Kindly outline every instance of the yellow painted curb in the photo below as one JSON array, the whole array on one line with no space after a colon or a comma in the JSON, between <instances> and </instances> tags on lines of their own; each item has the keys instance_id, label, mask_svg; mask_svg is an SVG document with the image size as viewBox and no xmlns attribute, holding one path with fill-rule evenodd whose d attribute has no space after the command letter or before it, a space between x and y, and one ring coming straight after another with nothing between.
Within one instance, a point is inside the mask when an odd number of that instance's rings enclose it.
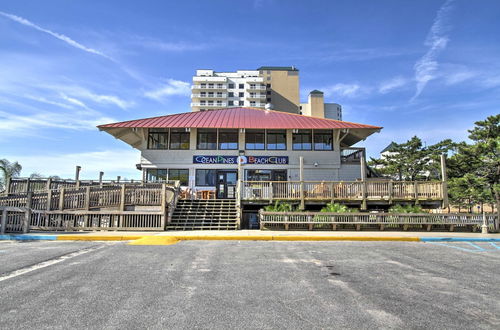
<instances>
[{"instance_id":1,"label":"yellow painted curb","mask_svg":"<svg viewBox=\"0 0 500 330\"><path fill-rule=\"evenodd\" d=\"M111 236L85 235L63 235L57 236L57 240L66 241L134 241L138 240L144 242L145 245L165 245L165 243L154 244L155 241L161 242L175 241L176 244L179 241L266 241L348 241L398 241L419 242L422 240L418 237L380 237L358 236L308 236L274 236L270 235L266 236L260 236L256 235L252 236L211 235L173 235L171 236L153 235L133 236L121 235ZM147 244L145 242L152 242Z\"/></svg>"},{"instance_id":2,"label":"yellow painted curb","mask_svg":"<svg viewBox=\"0 0 500 330\"><path fill-rule=\"evenodd\" d=\"M114 236L103 236L93 235L95 236L89 235L60 235L62 236L57 236L57 240L68 241L124 241L140 239L141 238L145 236L118 236L120 235Z\"/></svg>"},{"instance_id":3,"label":"yellow painted curb","mask_svg":"<svg viewBox=\"0 0 500 330\"><path fill-rule=\"evenodd\" d=\"M129 242L128 245L172 245L177 243L181 241L176 238L171 236L145 236L145 237Z\"/></svg>"},{"instance_id":4,"label":"yellow painted curb","mask_svg":"<svg viewBox=\"0 0 500 330\"><path fill-rule=\"evenodd\" d=\"M329 236L331 237L325 236L324 237L318 236L274 236L272 240L281 241L404 241L419 242L421 238L415 237L366 237L362 236L344 237L335 237Z\"/></svg>"}]
</instances>

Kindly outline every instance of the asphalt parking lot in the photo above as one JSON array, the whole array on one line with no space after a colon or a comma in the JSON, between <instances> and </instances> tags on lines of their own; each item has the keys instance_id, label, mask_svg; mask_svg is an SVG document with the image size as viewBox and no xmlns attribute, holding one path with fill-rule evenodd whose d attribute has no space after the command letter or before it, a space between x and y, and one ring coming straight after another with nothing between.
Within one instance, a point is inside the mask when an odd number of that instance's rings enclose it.
<instances>
[{"instance_id":1,"label":"asphalt parking lot","mask_svg":"<svg viewBox=\"0 0 500 330\"><path fill-rule=\"evenodd\" d=\"M248 328L315 329L319 328L350 329L396 328L413 329L500 329L500 243L494 243L340 242L318 242L186 241L166 246L133 246L123 242L109 243L95 242L24 242L0 241L0 323L2 329L29 329L52 328L61 329L214 328Z\"/></svg>"}]
</instances>

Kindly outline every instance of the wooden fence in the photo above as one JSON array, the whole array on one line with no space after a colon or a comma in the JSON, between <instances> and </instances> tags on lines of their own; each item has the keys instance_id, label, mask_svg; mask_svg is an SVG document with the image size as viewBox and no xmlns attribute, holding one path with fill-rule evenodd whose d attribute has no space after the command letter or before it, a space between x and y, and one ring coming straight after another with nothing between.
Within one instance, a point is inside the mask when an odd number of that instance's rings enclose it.
<instances>
[{"instance_id":1,"label":"wooden fence","mask_svg":"<svg viewBox=\"0 0 500 330\"><path fill-rule=\"evenodd\" d=\"M428 182L386 181L353 181L351 182L343 181L242 181L241 200L296 200L341 201L360 201L364 200L385 201L411 201L434 200L438 201L443 199L443 193L442 182Z\"/></svg>"},{"instance_id":2,"label":"wooden fence","mask_svg":"<svg viewBox=\"0 0 500 330\"><path fill-rule=\"evenodd\" d=\"M381 230L388 228L393 228L406 230L410 227L427 229L429 231L434 227L446 228L451 231L458 227L463 227L474 230L483 225L483 216L479 214L439 214L421 213L417 214L405 213L336 213L310 212L268 212L260 210L259 215L261 229L266 228L302 229L307 228L308 230L319 229L324 229L335 230L341 228L360 230L362 226L371 228L377 227ZM496 216L489 214L486 219L488 225L492 230Z\"/></svg>"}]
</instances>

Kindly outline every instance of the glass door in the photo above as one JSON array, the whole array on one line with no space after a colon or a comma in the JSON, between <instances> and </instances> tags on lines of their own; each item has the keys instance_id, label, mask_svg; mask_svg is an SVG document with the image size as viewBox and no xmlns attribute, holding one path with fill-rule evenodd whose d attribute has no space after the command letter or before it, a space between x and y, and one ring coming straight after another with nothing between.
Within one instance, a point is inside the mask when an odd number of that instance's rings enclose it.
<instances>
[{"instance_id":1,"label":"glass door","mask_svg":"<svg viewBox=\"0 0 500 330\"><path fill-rule=\"evenodd\" d=\"M232 199L236 198L237 173L237 171L217 171L217 189L216 193L218 199Z\"/></svg>"}]
</instances>

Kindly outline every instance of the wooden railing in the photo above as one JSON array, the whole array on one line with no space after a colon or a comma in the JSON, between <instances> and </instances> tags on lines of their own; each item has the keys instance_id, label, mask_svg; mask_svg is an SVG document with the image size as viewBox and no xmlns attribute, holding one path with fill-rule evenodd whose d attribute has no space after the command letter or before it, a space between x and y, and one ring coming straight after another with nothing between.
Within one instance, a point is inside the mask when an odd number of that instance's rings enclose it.
<instances>
[{"instance_id":1,"label":"wooden railing","mask_svg":"<svg viewBox=\"0 0 500 330\"><path fill-rule=\"evenodd\" d=\"M157 206L161 206L162 202L171 203L175 198L178 193L179 183L172 185L152 183L138 185L122 184L118 184L100 187L101 186L89 186L77 188L63 188L41 192L35 192L12 194L0 197L0 206L23 207L28 207L34 210L75 210L95 208L116 207L123 205Z\"/></svg>"},{"instance_id":2,"label":"wooden railing","mask_svg":"<svg viewBox=\"0 0 500 330\"><path fill-rule=\"evenodd\" d=\"M420 213L416 214L404 213L334 213L312 212L268 212L260 210L259 215L261 229L268 227L274 227L278 226L287 230L291 227L297 229L306 227L310 230L315 228L336 230L339 225L346 226L354 226L356 230L360 230L362 225L376 225L381 229L393 227L397 228L401 227L405 230L412 226L417 226L422 227L430 231L433 226L437 226L448 227L451 232L457 227L467 227L474 230L480 227L483 223L483 215L479 214L448 214ZM495 219L497 215L489 214L486 217L486 222L489 227L493 229Z\"/></svg>"},{"instance_id":3,"label":"wooden railing","mask_svg":"<svg viewBox=\"0 0 500 330\"><path fill-rule=\"evenodd\" d=\"M57 190L63 188L77 188L91 186L95 187L114 186L122 184L131 185L135 185L154 184L148 181L134 180L80 180L58 179L41 179L19 178L10 178L7 183L6 186L5 194L15 194L31 192L41 192L49 190ZM170 181L154 182L157 184L165 183L168 185L174 185L176 181L168 180Z\"/></svg>"},{"instance_id":4,"label":"wooden railing","mask_svg":"<svg viewBox=\"0 0 500 330\"><path fill-rule=\"evenodd\" d=\"M407 201L434 200L438 201L443 199L442 182L373 181L351 181L351 182L339 181L243 181L241 189L241 200L294 200L343 201L371 200L388 201Z\"/></svg>"},{"instance_id":5,"label":"wooden railing","mask_svg":"<svg viewBox=\"0 0 500 330\"><path fill-rule=\"evenodd\" d=\"M42 230L164 230L166 224L169 220L176 205L180 189L180 181L175 181L172 186L166 183L118 184L103 186L88 186L76 188L63 188L39 192L18 193L0 197L0 213L5 224L0 225L3 232L27 232L31 229ZM127 205L140 206L153 206L155 211L142 210L130 211L125 210Z\"/></svg>"}]
</instances>

